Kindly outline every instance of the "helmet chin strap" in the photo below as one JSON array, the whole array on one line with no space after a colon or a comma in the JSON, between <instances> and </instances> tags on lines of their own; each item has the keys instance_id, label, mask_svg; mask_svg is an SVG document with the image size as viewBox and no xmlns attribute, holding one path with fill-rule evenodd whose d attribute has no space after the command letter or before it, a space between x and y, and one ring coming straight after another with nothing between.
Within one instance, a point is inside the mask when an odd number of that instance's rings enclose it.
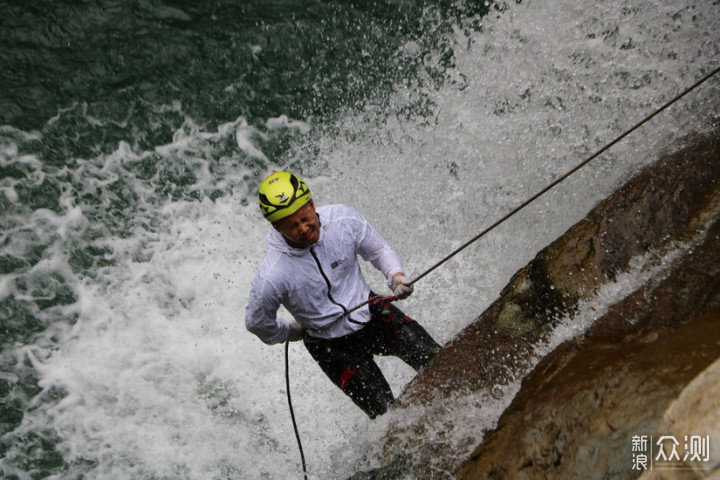
<instances>
[{"instance_id":1,"label":"helmet chin strap","mask_svg":"<svg viewBox=\"0 0 720 480\"><path fill-rule=\"evenodd\" d=\"M301 248L306 248L308 245L301 244L290 238L284 234L282 234L285 240L288 245L294 248L298 248L303 249Z\"/></svg>"}]
</instances>

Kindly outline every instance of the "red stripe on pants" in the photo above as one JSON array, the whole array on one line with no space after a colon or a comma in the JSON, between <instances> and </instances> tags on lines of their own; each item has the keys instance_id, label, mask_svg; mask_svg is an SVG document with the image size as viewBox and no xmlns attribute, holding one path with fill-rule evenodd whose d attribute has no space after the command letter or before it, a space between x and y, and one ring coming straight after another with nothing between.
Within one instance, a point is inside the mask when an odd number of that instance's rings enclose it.
<instances>
[{"instance_id":1,"label":"red stripe on pants","mask_svg":"<svg viewBox=\"0 0 720 480\"><path fill-rule=\"evenodd\" d=\"M346 368L341 375L338 384L340 388L344 391L347 387L347 386L351 379L358 369L360 367L357 365L351 366L346 367Z\"/></svg>"}]
</instances>

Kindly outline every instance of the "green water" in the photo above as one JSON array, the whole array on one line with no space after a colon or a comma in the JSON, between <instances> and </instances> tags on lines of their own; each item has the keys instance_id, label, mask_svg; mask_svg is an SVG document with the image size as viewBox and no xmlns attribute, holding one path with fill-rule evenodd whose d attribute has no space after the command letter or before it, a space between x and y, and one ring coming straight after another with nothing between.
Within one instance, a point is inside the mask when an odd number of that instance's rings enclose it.
<instances>
[{"instance_id":1,"label":"green water","mask_svg":"<svg viewBox=\"0 0 720 480\"><path fill-rule=\"evenodd\" d=\"M61 163L63 155L89 156L116 146L118 140L132 136L143 149L167 140L186 114L211 129L217 124L243 116L251 120L287 115L294 118L329 117L342 108L361 108L368 103L381 104L400 79L430 88L443 82L443 68L453 64L452 45L441 46L443 62L425 67L422 57L438 47L453 21L486 12L485 2L471 4L396 2L243 1L179 2L49 2L1 3L2 30L0 61L4 65L0 78L4 86L0 99L0 122L25 130L47 128L43 158L52 164ZM64 109L95 118L99 125L85 125L77 118L75 128L65 120L59 127L47 127L46 122ZM398 47L411 41L415 51L405 59L398 56ZM408 114L423 114L427 105L405 105ZM182 113L175 105L181 102Z\"/></svg>"},{"instance_id":2,"label":"green water","mask_svg":"<svg viewBox=\"0 0 720 480\"><path fill-rule=\"evenodd\" d=\"M254 205L258 181L275 168L287 168L304 175L320 203L348 202L363 212L399 252L408 271L416 275L698 78L719 56L716 4L688 2L626 5L622 2L469 2L219 1L0 1L0 475L7 478L284 479L298 474L296 445L287 419L281 355L243 330L242 313L249 283L263 254L265 226ZM717 110L715 84L623 144L509 224L423 282L407 306L440 342L447 342L495 298L512 274L645 162L682 135L704 127ZM327 381L304 351L293 357L296 405L313 478L346 478L372 461L393 416L370 424ZM469 427L461 409L441 433L463 448L485 428L480 421ZM504 407L470 399L480 419L491 424ZM397 393L415 373L387 367Z\"/></svg>"},{"instance_id":3,"label":"green water","mask_svg":"<svg viewBox=\"0 0 720 480\"><path fill-rule=\"evenodd\" d=\"M69 466L56 446L60 438L51 426L18 429L32 405L55 405L68 394L60 388L43 389L31 359L23 354L28 346L41 361L58 349L81 315L78 290L86 283L109 284L106 272L126 262L146 262L152 258L146 247L163 235L167 220L154 212L169 202L199 202L237 195L246 206L261 172L294 161L298 168L308 165L314 148L291 128L271 131L265 123L268 118L311 119L315 132L334 128L333 121L345 110L361 111L371 105L384 105L398 84L413 90L412 100L381 116L428 117L433 107L422 90L439 88L446 81L445 70L453 65L453 47L444 37L459 22L473 30L473 19L488 11L485 3L424 2L216 1L191 2L125 1L76 1L0 2L0 145L2 149L0 176L9 194L0 196L0 271L10 286L0 296L0 419L0 455L8 478L42 478L92 469L96 460L75 460ZM218 135L204 142L196 137L237 119L246 124L263 158L239 152L233 135ZM157 151L184 135L196 139L192 154ZM430 62L423 60L431 51L442 58ZM63 267L43 267L60 259Z\"/></svg>"}]
</instances>

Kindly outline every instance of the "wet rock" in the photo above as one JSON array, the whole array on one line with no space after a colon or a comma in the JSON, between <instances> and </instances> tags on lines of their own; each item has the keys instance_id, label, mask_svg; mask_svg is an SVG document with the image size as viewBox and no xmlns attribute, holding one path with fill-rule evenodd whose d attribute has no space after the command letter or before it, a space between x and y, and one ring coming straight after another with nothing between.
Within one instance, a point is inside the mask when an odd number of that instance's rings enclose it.
<instances>
[{"instance_id":1,"label":"wet rock","mask_svg":"<svg viewBox=\"0 0 720 480\"><path fill-rule=\"evenodd\" d=\"M663 479L676 480L687 478L709 478L713 471L716 478L720 472L720 442L715 441L720 437L720 360L716 360L713 364L694 379L670 406L664 415L660 430L671 435L676 439L686 441L688 435L711 439L706 454L691 455L687 460L683 457L682 468L690 471L680 470L665 471L651 470L643 472L640 480L659 480Z\"/></svg>"},{"instance_id":2,"label":"wet rock","mask_svg":"<svg viewBox=\"0 0 720 480\"><path fill-rule=\"evenodd\" d=\"M383 449L383 463L394 468L396 479L399 464L410 478L597 478L636 478L643 472L633 468L632 436L637 435L672 435L673 426L663 433L662 416L686 386L720 356L720 137L689 138L681 151L663 158L636 176L516 274L492 306L451 341L419 376L411 382L397 404L408 411L401 423L393 425ZM584 331L546 355L535 367L534 348L550 335L560 319L573 317L582 304L629 269L638 257L646 262L635 275L645 279L633 293L618 302ZM483 417L483 408L495 401L504 412L496 426ZM503 393L512 398L511 386L516 378L525 378L510 406L502 404ZM390 478L382 467L363 474L363 478ZM458 412L466 412L467 425L457 426ZM715 442L720 442L720 432L714 431Z\"/></svg>"},{"instance_id":3,"label":"wet rock","mask_svg":"<svg viewBox=\"0 0 720 480\"><path fill-rule=\"evenodd\" d=\"M696 319L667 326L647 326L624 336L601 335L575 339L564 344L543 360L524 381L520 392L501 418L496 429L488 433L461 472L459 478L471 479L478 478L637 478L641 472L633 467L632 438L644 435L657 439L663 435L676 435L681 442L685 435L711 434L716 441L720 436L718 428L708 433L697 425L665 426L662 421L666 411L685 386L720 356L720 307ZM682 420L696 418L700 409L696 406L679 412ZM706 399L696 399L701 406Z\"/></svg>"}]
</instances>

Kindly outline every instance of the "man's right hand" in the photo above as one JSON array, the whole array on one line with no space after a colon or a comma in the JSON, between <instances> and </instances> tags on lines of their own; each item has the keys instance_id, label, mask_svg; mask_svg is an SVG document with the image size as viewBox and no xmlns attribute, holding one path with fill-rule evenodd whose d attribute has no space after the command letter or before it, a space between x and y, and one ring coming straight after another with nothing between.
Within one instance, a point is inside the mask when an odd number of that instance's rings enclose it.
<instances>
[{"instance_id":1,"label":"man's right hand","mask_svg":"<svg viewBox=\"0 0 720 480\"><path fill-rule=\"evenodd\" d=\"M413 292L413 287L408 279L402 274L396 274L392 279L392 285L393 295L398 299L403 299L409 297Z\"/></svg>"}]
</instances>

